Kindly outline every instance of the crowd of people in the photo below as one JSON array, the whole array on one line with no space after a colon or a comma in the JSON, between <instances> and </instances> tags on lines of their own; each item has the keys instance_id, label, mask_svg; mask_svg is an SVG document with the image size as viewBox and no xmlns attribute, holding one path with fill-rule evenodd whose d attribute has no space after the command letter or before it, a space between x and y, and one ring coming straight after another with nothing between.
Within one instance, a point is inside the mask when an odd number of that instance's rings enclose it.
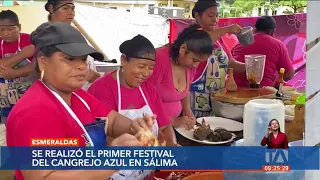
<instances>
[{"instance_id":1,"label":"crowd of people","mask_svg":"<svg viewBox=\"0 0 320 180\"><path fill-rule=\"evenodd\" d=\"M262 17L256 22L255 28L254 43L248 46L237 45L233 50L227 49L221 37L227 33L235 34L241 31L241 27L236 24L224 27L218 27L218 3L214 1L198 1L193 8L192 14L197 23L188 27L181 32L173 43L156 49L146 37L138 35L122 43L119 48L121 55L121 66L119 70L107 74L101 77L99 73L89 69L86 61L89 55L97 61L103 61L104 55L91 47L81 33L70 24L75 16L75 3L71 0L48 0L44 8L49 12L48 21L39 26L31 35L20 32L21 28L18 16L12 11L8 10L0 12L1 59L0 64L1 122L6 123L6 142L8 146L29 146L30 138L79 138L81 146L142 146L135 135L142 129L149 129L156 136L163 136L167 146L180 146L177 141L174 127L192 128L195 124L196 118L211 115L210 94L224 88L228 67L233 68L235 73L234 77L239 86L248 86L244 80L245 74L244 54L266 54L266 70L262 82L262 86L274 86L275 75L280 68L286 68L285 80L291 79L294 73L288 53L282 42L272 37L276 29L274 18L268 16ZM116 180L132 178L141 179L149 175L152 171L121 171L101 170L88 172L84 170L73 171L45 170L22 171L16 170L15 175L17 180L50 179L105 179L109 177ZM207 106L203 106L196 100L200 93L204 98ZM87 91L82 89L86 82L93 82Z\"/></svg>"}]
</instances>

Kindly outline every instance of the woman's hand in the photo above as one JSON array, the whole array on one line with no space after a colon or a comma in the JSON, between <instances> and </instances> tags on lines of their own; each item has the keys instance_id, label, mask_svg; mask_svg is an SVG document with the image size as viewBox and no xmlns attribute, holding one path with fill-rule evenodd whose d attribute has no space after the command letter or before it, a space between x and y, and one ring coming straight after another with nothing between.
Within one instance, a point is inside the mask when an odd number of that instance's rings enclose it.
<instances>
[{"instance_id":1,"label":"woman's hand","mask_svg":"<svg viewBox=\"0 0 320 180\"><path fill-rule=\"evenodd\" d=\"M13 79L17 77L16 70L12 69L13 68L6 67L2 65L1 67L0 65L0 77L5 79L9 79L9 80Z\"/></svg>"},{"instance_id":2,"label":"woman's hand","mask_svg":"<svg viewBox=\"0 0 320 180\"><path fill-rule=\"evenodd\" d=\"M194 121L188 117L186 116L182 116L174 119L172 124L173 124L174 127L185 127L187 129L192 129L195 124L195 121Z\"/></svg>"},{"instance_id":3,"label":"woman's hand","mask_svg":"<svg viewBox=\"0 0 320 180\"><path fill-rule=\"evenodd\" d=\"M196 121L196 118L193 113L191 109L189 108L185 109L187 110L183 110L183 115L188 117L190 119L194 121L194 125Z\"/></svg>"},{"instance_id":4,"label":"woman's hand","mask_svg":"<svg viewBox=\"0 0 320 180\"><path fill-rule=\"evenodd\" d=\"M142 118L139 118L135 120L132 120L130 126L130 130L131 134L137 134L140 130L145 129L153 130L152 129L152 127L155 122L156 116L157 115L150 116L146 115Z\"/></svg>"},{"instance_id":5,"label":"woman's hand","mask_svg":"<svg viewBox=\"0 0 320 180\"><path fill-rule=\"evenodd\" d=\"M232 34L236 34L240 32L241 32L242 27L237 24L233 24L226 27L226 29L227 33Z\"/></svg>"},{"instance_id":6,"label":"woman's hand","mask_svg":"<svg viewBox=\"0 0 320 180\"><path fill-rule=\"evenodd\" d=\"M267 130L266 138L268 138L268 136L272 133L271 128L272 127L268 127Z\"/></svg>"},{"instance_id":7,"label":"woman's hand","mask_svg":"<svg viewBox=\"0 0 320 180\"><path fill-rule=\"evenodd\" d=\"M143 146L142 143L140 143L136 137L132 135L128 134L124 134L122 135L117 138L113 139L111 143L110 142L110 146Z\"/></svg>"},{"instance_id":8,"label":"woman's hand","mask_svg":"<svg viewBox=\"0 0 320 180\"><path fill-rule=\"evenodd\" d=\"M34 45L30 45L28 46L24 46L26 47L22 48L21 52L18 54L23 58L28 58L33 56L35 51L35 47Z\"/></svg>"}]
</instances>

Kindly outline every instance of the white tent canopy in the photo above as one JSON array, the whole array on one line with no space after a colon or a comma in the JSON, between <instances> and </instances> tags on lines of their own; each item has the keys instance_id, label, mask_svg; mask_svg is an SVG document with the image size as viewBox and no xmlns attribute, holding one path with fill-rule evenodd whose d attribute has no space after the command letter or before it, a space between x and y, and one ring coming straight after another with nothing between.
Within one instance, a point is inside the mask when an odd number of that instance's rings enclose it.
<instances>
[{"instance_id":1,"label":"white tent canopy","mask_svg":"<svg viewBox=\"0 0 320 180\"><path fill-rule=\"evenodd\" d=\"M88 36L86 37L92 45L97 47L110 59L120 59L119 45L124 41L130 39L139 34L140 34L146 37L153 43L155 47L158 47L168 43L169 23L166 19L160 16L138 14L130 12L123 12L112 9L102 8L84 5L76 3L76 13L75 20L80 30L84 30L83 34ZM34 30L41 24L47 21L48 12L45 11L44 6L45 2L35 2L21 1L19 6L6 6L0 7L0 10L5 10L10 9L18 14L22 28L22 32L30 33ZM30 14L34 16L30 19Z\"/></svg>"},{"instance_id":2,"label":"white tent canopy","mask_svg":"<svg viewBox=\"0 0 320 180\"><path fill-rule=\"evenodd\" d=\"M119 59L120 55L119 48L120 44L126 40L131 39L135 36L139 34L143 35L151 41L155 47L159 47L168 43L169 25L168 21L166 19L159 16L149 15L137 14L130 12L123 12L112 9L101 8L97 7L88 6L80 4L76 4L76 15L75 20L81 27L99 47L103 52L109 59Z\"/></svg>"}]
</instances>

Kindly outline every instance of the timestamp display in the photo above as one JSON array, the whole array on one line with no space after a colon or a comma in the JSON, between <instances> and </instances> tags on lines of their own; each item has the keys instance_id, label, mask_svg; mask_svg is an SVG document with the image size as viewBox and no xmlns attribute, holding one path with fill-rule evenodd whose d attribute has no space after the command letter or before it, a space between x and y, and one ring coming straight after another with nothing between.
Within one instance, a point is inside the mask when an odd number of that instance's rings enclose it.
<instances>
[{"instance_id":1,"label":"timestamp display","mask_svg":"<svg viewBox=\"0 0 320 180\"><path fill-rule=\"evenodd\" d=\"M262 167L262 171L269 172L283 172L290 171L290 166L288 165L263 165Z\"/></svg>"}]
</instances>

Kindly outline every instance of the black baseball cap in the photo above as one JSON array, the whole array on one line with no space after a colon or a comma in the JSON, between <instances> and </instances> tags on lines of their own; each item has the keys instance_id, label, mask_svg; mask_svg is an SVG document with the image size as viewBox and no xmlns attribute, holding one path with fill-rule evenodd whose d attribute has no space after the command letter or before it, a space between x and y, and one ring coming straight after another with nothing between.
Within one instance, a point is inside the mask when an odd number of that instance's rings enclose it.
<instances>
[{"instance_id":1,"label":"black baseball cap","mask_svg":"<svg viewBox=\"0 0 320 180\"><path fill-rule=\"evenodd\" d=\"M66 23L59 22L53 23L47 22L39 26L36 30L32 32L30 37L32 44L36 46L36 49L41 50L41 48L49 46L53 46L57 48L61 51L73 57L89 55L93 57L96 60L103 61L104 57L102 53L99 52L89 45L86 40L80 32L74 27Z\"/></svg>"},{"instance_id":2,"label":"black baseball cap","mask_svg":"<svg viewBox=\"0 0 320 180\"><path fill-rule=\"evenodd\" d=\"M261 18L260 16L256 22L255 26L257 30L261 30L262 31L267 30L271 30L276 28L276 22L274 18L270 16L261 16Z\"/></svg>"}]
</instances>

